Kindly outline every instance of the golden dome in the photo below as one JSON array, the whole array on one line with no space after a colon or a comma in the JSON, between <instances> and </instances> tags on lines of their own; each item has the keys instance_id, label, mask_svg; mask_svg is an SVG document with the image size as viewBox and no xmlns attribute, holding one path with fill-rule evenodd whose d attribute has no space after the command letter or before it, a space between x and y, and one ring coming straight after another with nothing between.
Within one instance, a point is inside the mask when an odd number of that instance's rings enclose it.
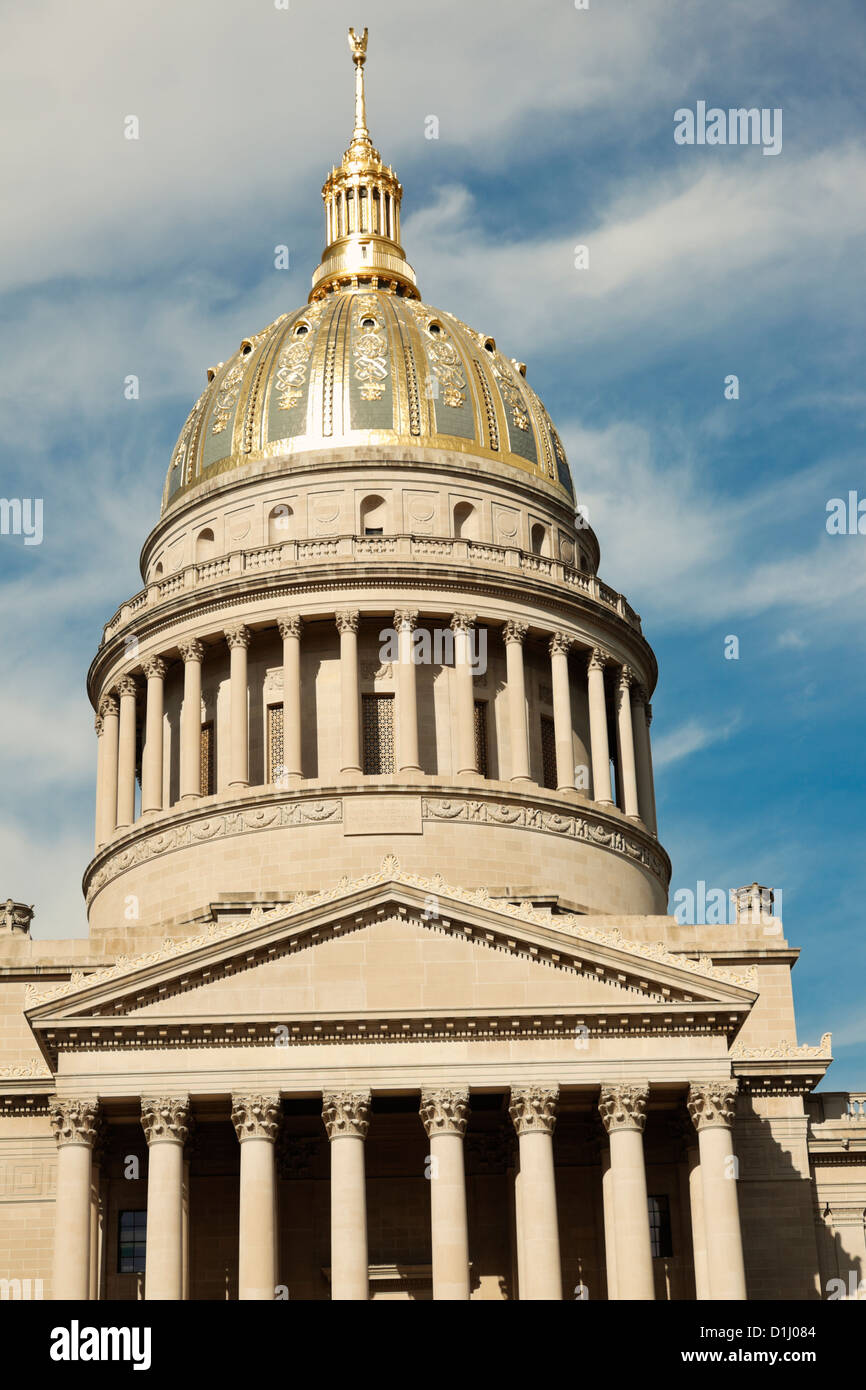
<instances>
[{"instance_id":1,"label":"golden dome","mask_svg":"<svg viewBox=\"0 0 866 1390\"><path fill-rule=\"evenodd\" d=\"M493 342L450 314L420 302L413 272L398 241L402 188L390 167L384 166L367 132L363 72L368 31L360 38L348 31L355 69L355 128L341 165L334 168L323 186L327 240L308 303L243 342L231 360L208 372L208 385L193 408L174 449L163 496L163 512L192 491L226 475L290 469L299 455L319 450L338 451L376 445L430 448L462 456L470 470L473 457L500 462L552 487L573 502L573 488L561 441L541 401L526 383L524 365L504 357Z\"/></svg>"}]
</instances>

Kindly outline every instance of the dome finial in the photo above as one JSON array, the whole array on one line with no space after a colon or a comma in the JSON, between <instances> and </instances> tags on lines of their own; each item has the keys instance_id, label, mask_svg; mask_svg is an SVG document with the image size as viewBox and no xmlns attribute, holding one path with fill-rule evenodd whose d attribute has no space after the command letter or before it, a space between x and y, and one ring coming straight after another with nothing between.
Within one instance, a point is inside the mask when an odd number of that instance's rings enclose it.
<instances>
[{"instance_id":1,"label":"dome finial","mask_svg":"<svg viewBox=\"0 0 866 1390\"><path fill-rule=\"evenodd\" d=\"M322 188L326 222L326 243L321 262L313 277L310 299L318 299L327 291L364 285L418 297L414 272L406 260L400 242L400 208L403 189L392 168L384 165L371 140L367 126L364 70L367 53L368 29L359 36L353 28L348 29L348 42L355 69L355 120L351 141L338 168L334 168Z\"/></svg>"}]
</instances>

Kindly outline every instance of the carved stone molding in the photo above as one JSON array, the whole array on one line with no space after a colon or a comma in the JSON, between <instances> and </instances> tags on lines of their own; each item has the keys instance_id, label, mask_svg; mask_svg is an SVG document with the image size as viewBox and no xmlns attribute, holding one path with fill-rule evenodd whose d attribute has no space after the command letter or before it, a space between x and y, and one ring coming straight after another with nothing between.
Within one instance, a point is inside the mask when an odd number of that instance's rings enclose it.
<instances>
[{"instance_id":1,"label":"carved stone molding","mask_svg":"<svg viewBox=\"0 0 866 1390\"><path fill-rule=\"evenodd\" d=\"M728 1128L732 1126L735 1115L738 1084L736 1079L729 1080L716 1080L690 1084L687 1100L687 1107L696 1130L719 1126Z\"/></svg>"},{"instance_id":2,"label":"carved stone molding","mask_svg":"<svg viewBox=\"0 0 866 1390\"><path fill-rule=\"evenodd\" d=\"M177 644L182 658L185 663L191 661L202 662L205 650L203 642L195 637L190 639L181 639Z\"/></svg>"},{"instance_id":3,"label":"carved stone molding","mask_svg":"<svg viewBox=\"0 0 866 1390\"><path fill-rule=\"evenodd\" d=\"M282 1108L279 1094L270 1095L250 1094L232 1096L231 1120L240 1143L248 1139L261 1139L274 1142L278 1135L282 1119Z\"/></svg>"},{"instance_id":4,"label":"carved stone molding","mask_svg":"<svg viewBox=\"0 0 866 1390\"><path fill-rule=\"evenodd\" d=\"M173 1142L184 1145L188 1137L190 1116L189 1097L171 1097L141 1098L142 1124L148 1145L158 1142Z\"/></svg>"},{"instance_id":5,"label":"carved stone molding","mask_svg":"<svg viewBox=\"0 0 866 1390\"><path fill-rule=\"evenodd\" d=\"M511 619L504 624L502 629L503 641L507 644L512 643L523 644L528 631L528 623Z\"/></svg>"},{"instance_id":6,"label":"carved stone molding","mask_svg":"<svg viewBox=\"0 0 866 1390\"><path fill-rule=\"evenodd\" d=\"M575 644L575 639L571 636L560 631L556 631L551 637L549 641L549 651L551 656L558 654L567 655Z\"/></svg>"},{"instance_id":7,"label":"carved stone molding","mask_svg":"<svg viewBox=\"0 0 866 1390\"><path fill-rule=\"evenodd\" d=\"M354 1137L365 1139L368 1134L371 1097L370 1091L357 1092L330 1092L323 1095L322 1115L329 1141L342 1137Z\"/></svg>"},{"instance_id":8,"label":"carved stone molding","mask_svg":"<svg viewBox=\"0 0 866 1390\"><path fill-rule=\"evenodd\" d=\"M142 668L145 676L148 680L152 678L164 679L167 671L167 663L163 658L157 657L152 657L143 661Z\"/></svg>"},{"instance_id":9,"label":"carved stone molding","mask_svg":"<svg viewBox=\"0 0 866 1390\"><path fill-rule=\"evenodd\" d=\"M69 1145L80 1145L93 1149L97 1136L98 1101L94 1098L83 1099L77 1098L54 1098L49 1101L49 1117L58 1147Z\"/></svg>"},{"instance_id":10,"label":"carved stone molding","mask_svg":"<svg viewBox=\"0 0 866 1390\"><path fill-rule=\"evenodd\" d=\"M730 1049L730 1058L735 1061L790 1060L800 1059L815 1060L832 1060L832 1033L828 1032L822 1035L820 1044L816 1045L802 1044L796 1045L783 1038L777 1045L769 1047L750 1047L738 1041Z\"/></svg>"},{"instance_id":11,"label":"carved stone molding","mask_svg":"<svg viewBox=\"0 0 866 1390\"><path fill-rule=\"evenodd\" d=\"M417 625L419 615L418 610L401 609L395 611L394 615L393 624L396 631L414 631Z\"/></svg>"},{"instance_id":12,"label":"carved stone molding","mask_svg":"<svg viewBox=\"0 0 866 1390\"><path fill-rule=\"evenodd\" d=\"M603 1124L608 1134L618 1130L632 1129L643 1132L646 1120L646 1106L649 1094L649 1083L629 1084L602 1085L598 1109Z\"/></svg>"},{"instance_id":13,"label":"carved stone molding","mask_svg":"<svg viewBox=\"0 0 866 1390\"><path fill-rule=\"evenodd\" d=\"M251 640L251 630L244 624L240 623L224 629L224 636L229 649L238 647L249 648Z\"/></svg>"},{"instance_id":14,"label":"carved stone molding","mask_svg":"<svg viewBox=\"0 0 866 1390\"><path fill-rule=\"evenodd\" d=\"M464 1136L467 1128L470 1106L470 1098L468 1089L438 1088L434 1090L422 1090L420 1112L426 1135L430 1138L437 1134L448 1133Z\"/></svg>"},{"instance_id":15,"label":"carved stone molding","mask_svg":"<svg viewBox=\"0 0 866 1390\"><path fill-rule=\"evenodd\" d=\"M512 1088L510 1093L509 1112L517 1135L540 1132L552 1135L556 1125L556 1109L559 1097L559 1085L532 1085Z\"/></svg>"},{"instance_id":16,"label":"carved stone molding","mask_svg":"<svg viewBox=\"0 0 866 1390\"><path fill-rule=\"evenodd\" d=\"M293 638L300 639L303 627L303 620L297 615L287 615L282 617L278 618L277 623L281 636L284 640L288 638Z\"/></svg>"},{"instance_id":17,"label":"carved stone molding","mask_svg":"<svg viewBox=\"0 0 866 1390\"><path fill-rule=\"evenodd\" d=\"M454 613L450 620L450 626L454 632L462 632L467 633L474 629L477 619L477 614L462 611Z\"/></svg>"},{"instance_id":18,"label":"carved stone molding","mask_svg":"<svg viewBox=\"0 0 866 1390\"><path fill-rule=\"evenodd\" d=\"M340 633L357 633L359 625L359 610L343 610L335 613L335 623Z\"/></svg>"}]
</instances>

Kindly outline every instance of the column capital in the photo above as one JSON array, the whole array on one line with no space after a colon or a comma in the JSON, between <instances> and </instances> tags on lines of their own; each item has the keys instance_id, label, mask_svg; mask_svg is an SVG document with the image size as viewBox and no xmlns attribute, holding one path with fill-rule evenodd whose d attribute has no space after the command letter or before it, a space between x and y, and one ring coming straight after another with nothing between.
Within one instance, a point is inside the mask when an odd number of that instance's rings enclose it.
<instances>
[{"instance_id":1,"label":"column capital","mask_svg":"<svg viewBox=\"0 0 866 1390\"><path fill-rule=\"evenodd\" d=\"M734 1120L738 1082L735 1078L702 1082L691 1082L687 1099L687 1109L697 1132L713 1127L731 1128Z\"/></svg>"},{"instance_id":2,"label":"column capital","mask_svg":"<svg viewBox=\"0 0 866 1390\"><path fill-rule=\"evenodd\" d=\"M340 633L357 633L359 624L359 610L342 610L335 613L335 623Z\"/></svg>"},{"instance_id":3,"label":"column capital","mask_svg":"<svg viewBox=\"0 0 866 1390\"><path fill-rule=\"evenodd\" d=\"M608 655L601 647L594 647L591 652L588 663L588 670L604 670L608 662Z\"/></svg>"},{"instance_id":4,"label":"column capital","mask_svg":"<svg viewBox=\"0 0 866 1390\"><path fill-rule=\"evenodd\" d=\"M652 712L652 705L648 700L645 704L645 713L647 725L648 727L651 724L653 715Z\"/></svg>"},{"instance_id":5,"label":"column capital","mask_svg":"<svg viewBox=\"0 0 866 1390\"><path fill-rule=\"evenodd\" d=\"M558 630L550 637L549 644L549 651L551 656L558 654L562 654L567 656L569 652L575 644L575 638Z\"/></svg>"},{"instance_id":6,"label":"column capital","mask_svg":"<svg viewBox=\"0 0 866 1390\"><path fill-rule=\"evenodd\" d=\"M643 1133L646 1120L646 1106L649 1094L649 1084L641 1082L633 1084L617 1083L602 1085L598 1107L602 1122L608 1134L616 1131L632 1129Z\"/></svg>"},{"instance_id":7,"label":"column capital","mask_svg":"<svg viewBox=\"0 0 866 1390\"><path fill-rule=\"evenodd\" d=\"M204 645L200 639L196 638L181 639L178 643L178 648L184 663L195 662L202 662L204 654Z\"/></svg>"},{"instance_id":8,"label":"column capital","mask_svg":"<svg viewBox=\"0 0 866 1390\"><path fill-rule=\"evenodd\" d=\"M322 1118L330 1141L340 1137L354 1137L365 1139L369 1128L371 1093L367 1091L327 1092L323 1094Z\"/></svg>"},{"instance_id":9,"label":"column capital","mask_svg":"<svg viewBox=\"0 0 866 1390\"><path fill-rule=\"evenodd\" d=\"M438 1088L431 1090L422 1090L420 1108L421 1118L428 1138L445 1133L457 1134L462 1138L465 1134L468 1122L470 1105L470 1096L468 1088Z\"/></svg>"},{"instance_id":10,"label":"column capital","mask_svg":"<svg viewBox=\"0 0 866 1390\"><path fill-rule=\"evenodd\" d=\"M251 633L249 628L241 622L230 626L224 629L224 636L229 648L249 648L251 640Z\"/></svg>"},{"instance_id":11,"label":"column capital","mask_svg":"<svg viewBox=\"0 0 866 1390\"><path fill-rule=\"evenodd\" d=\"M636 679L634 671L625 664L620 669L618 677L618 685L621 691L628 691L635 683Z\"/></svg>"},{"instance_id":12,"label":"column capital","mask_svg":"<svg viewBox=\"0 0 866 1390\"><path fill-rule=\"evenodd\" d=\"M468 632L474 629L477 618L477 614L468 612L462 611L454 613L450 620L450 626L454 632Z\"/></svg>"},{"instance_id":13,"label":"column capital","mask_svg":"<svg viewBox=\"0 0 866 1390\"><path fill-rule=\"evenodd\" d=\"M93 1148L97 1137L98 1127L98 1102L96 1098L78 1098L52 1097L49 1103L49 1114L50 1122L58 1147L69 1145L77 1145Z\"/></svg>"},{"instance_id":14,"label":"column capital","mask_svg":"<svg viewBox=\"0 0 866 1390\"><path fill-rule=\"evenodd\" d=\"M108 717L115 717L119 714L118 699L114 694L106 694L101 697L98 706L98 714L103 720Z\"/></svg>"},{"instance_id":15,"label":"column capital","mask_svg":"<svg viewBox=\"0 0 866 1390\"><path fill-rule=\"evenodd\" d=\"M164 679L167 671L167 663L162 657L150 657L143 661L142 668L145 676L148 680L153 678Z\"/></svg>"},{"instance_id":16,"label":"column capital","mask_svg":"<svg viewBox=\"0 0 866 1390\"><path fill-rule=\"evenodd\" d=\"M120 697L136 696L138 687L134 678L130 675L125 675L116 682L116 689Z\"/></svg>"},{"instance_id":17,"label":"column capital","mask_svg":"<svg viewBox=\"0 0 866 1390\"><path fill-rule=\"evenodd\" d=\"M277 623L281 636L284 640L288 638L300 638L303 626L303 621L299 615L286 615L278 618Z\"/></svg>"},{"instance_id":18,"label":"column capital","mask_svg":"<svg viewBox=\"0 0 866 1390\"><path fill-rule=\"evenodd\" d=\"M632 690L632 696L633 704L642 706L645 708L648 701L648 694L645 686L636 680L633 685Z\"/></svg>"},{"instance_id":19,"label":"column capital","mask_svg":"<svg viewBox=\"0 0 866 1390\"><path fill-rule=\"evenodd\" d=\"M559 1086L554 1084L548 1085L541 1084L510 1088L509 1113L518 1136L535 1132L553 1135L556 1123L556 1109L559 1098Z\"/></svg>"},{"instance_id":20,"label":"column capital","mask_svg":"<svg viewBox=\"0 0 866 1390\"><path fill-rule=\"evenodd\" d=\"M279 1094L266 1095L256 1094L232 1095L231 1119L240 1143L248 1139L263 1139L274 1143L278 1134L282 1118L281 1100Z\"/></svg>"},{"instance_id":21,"label":"column capital","mask_svg":"<svg viewBox=\"0 0 866 1390\"><path fill-rule=\"evenodd\" d=\"M174 1142L184 1145L188 1137L190 1117L189 1097L181 1097L141 1098L142 1124L148 1145L159 1142Z\"/></svg>"},{"instance_id":22,"label":"column capital","mask_svg":"<svg viewBox=\"0 0 866 1390\"><path fill-rule=\"evenodd\" d=\"M419 615L418 610L402 609L395 610L393 622L394 627L398 632L403 630L414 631L417 625Z\"/></svg>"},{"instance_id":23,"label":"column capital","mask_svg":"<svg viewBox=\"0 0 866 1390\"><path fill-rule=\"evenodd\" d=\"M94 728L98 739L102 736L104 729L104 720L102 714L96 714L94 721Z\"/></svg>"},{"instance_id":24,"label":"column capital","mask_svg":"<svg viewBox=\"0 0 866 1390\"><path fill-rule=\"evenodd\" d=\"M507 644L513 643L522 645L526 637L528 630L528 623L512 619L508 619L504 624L502 630L503 641Z\"/></svg>"}]
</instances>

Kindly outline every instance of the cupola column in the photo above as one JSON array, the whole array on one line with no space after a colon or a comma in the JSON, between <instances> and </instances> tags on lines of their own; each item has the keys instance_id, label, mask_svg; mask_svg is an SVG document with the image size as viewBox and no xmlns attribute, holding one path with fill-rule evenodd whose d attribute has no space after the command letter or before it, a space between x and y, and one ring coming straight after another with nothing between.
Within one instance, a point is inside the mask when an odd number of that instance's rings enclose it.
<instances>
[{"instance_id":1,"label":"cupola column","mask_svg":"<svg viewBox=\"0 0 866 1390\"><path fill-rule=\"evenodd\" d=\"M735 1079L690 1083L687 1105L698 1136L709 1298L713 1300L746 1300L746 1287L742 1241L737 1192L736 1161L733 1151L732 1130L735 1111L737 1084Z\"/></svg>"},{"instance_id":2,"label":"cupola column","mask_svg":"<svg viewBox=\"0 0 866 1390\"><path fill-rule=\"evenodd\" d=\"M180 726L180 770L179 791L181 800L199 799L201 795L201 707L203 644L197 639L189 639L178 643L184 666L184 687Z\"/></svg>"},{"instance_id":3,"label":"cupola column","mask_svg":"<svg viewBox=\"0 0 866 1390\"><path fill-rule=\"evenodd\" d=\"M117 827L126 827L133 824L135 817L136 724L137 684L131 676L125 676L117 684L120 700L117 793Z\"/></svg>"},{"instance_id":4,"label":"cupola column","mask_svg":"<svg viewBox=\"0 0 866 1390\"><path fill-rule=\"evenodd\" d=\"M225 638L230 650L230 764L229 787L242 788L249 786L248 689L248 650L251 638L250 630L244 624L238 624L225 630Z\"/></svg>"},{"instance_id":5,"label":"cupola column","mask_svg":"<svg viewBox=\"0 0 866 1390\"><path fill-rule=\"evenodd\" d=\"M588 666L588 684L593 791L593 800L602 805L613 805L611 782L604 670L605 666L605 655L601 649L595 648L591 653Z\"/></svg>"},{"instance_id":6,"label":"cupola column","mask_svg":"<svg viewBox=\"0 0 866 1390\"><path fill-rule=\"evenodd\" d=\"M430 1182L433 1299L437 1300L466 1301L470 1296L470 1275L464 1153L464 1140L469 1114L469 1093L467 1089L422 1090L420 1113L430 1144Z\"/></svg>"},{"instance_id":7,"label":"cupola column","mask_svg":"<svg viewBox=\"0 0 866 1390\"><path fill-rule=\"evenodd\" d=\"M557 778L557 791L575 791L573 726L569 677L568 654L573 644L573 639L562 632L557 632L550 640L551 667Z\"/></svg>"},{"instance_id":8,"label":"cupola column","mask_svg":"<svg viewBox=\"0 0 866 1390\"><path fill-rule=\"evenodd\" d=\"M274 1299L277 1279L276 1182L275 1148L282 1112L279 1094L266 1096L258 1095L233 1096L231 1117L240 1145L239 1266L238 1295L239 1301L252 1300L266 1301Z\"/></svg>"},{"instance_id":9,"label":"cupola column","mask_svg":"<svg viewBox=\"0 0 866 1390\"><path fill-rule=\"evenodd\" d=\"M475 738L475 715L473 673L471 661L471 634L475 628L476 614L461 612L452 617L450 625L454 633L454 664L456 723L454 744L455 752L452 771L456 777L476 777L478 772Z\"/></svg>"},{"instance_id":10,"label":"cupola column","mask_svg":"<svg viewBox=\"0 0 866 1390\"><path fill-rule=\"evenodd\" d=\"M369 1127L371 1093L365 1092L325 1093L323 1097L323 1119L330 1144L331 1178L331 1297L333 1301L366 1301L369 1296L369 1280L364 1146Z\"/></svg>"},{"instance_id":11,"label":"cupola column","mask_svg":"<svg viewBox=\"0 0 866 1390\"><path fill-rule=\"evenodd\" d=\"M98 720L102 723L97 725L98 741L96 818L96 848L109 841L116 825L118 760L119 735L118 716L119 712L117 698L113 695L106 695L100 700Z\"/></svg>"},{"instance_id":12,"label":"cupola column","mask_svg":"<svg viewBox=\"0 0 866 1390\"><path fill-rule=\"evenodd\" d=\"M145 1300L181 1300L183 1292L183 1202L184 1146L188 1137L190 1114L188 1097L142 1098L142 1123L148 1147L146 1266Z\"/></svg>"},{"instance_id":13,"label":"cupola column","mask_svg":"<svg viewBox=\"0 0 866 1390\"><path fill-rule=\"evenodd\" d=\"M503 637L506 649L506 676L508 695L508 708L511 739L511 781L526 783L531 782L525 685L524 642L529 627L526 623L510 620L503 626Z\"/></svg>"},{"instance_id":14,"label":"cupola column","mask_svg":"<svg viewBox=\"0 0 866 1390\"><path fill-rule=\"evenodd\" d=\"M277 620L283 643L283 755L284 775L288 785L296 784L302 780L301 701L301 681L300 652L302 621L296 614Z\"/></svg>"},{"instance_id":15,"label":"cupola column","mask_svg":"<svg viewBox=\"0 0 866 1390\"><path fill-rule=\"evenodd\" d=\"M608 1287L615 1290L614 1298L621 1300L653 1300L655 1296L648 1209L643 1137L649 1088L648 1084L615 1083L601 1087L599 1110L604 1127L609 1137L614 1239L608 1246Z\"/></svg>"},{"instance_id":16,"label":"cupola column","mask_svg":"<svg viewBox=\"0 0 866 1390\"><path fill-rule=\"evenodd\" d=\"M618 759L622 784L623 809L626 815L633 819L639 819L635 751L631 702L631 689L634 679L632 671L625 666L621 669L617 689L617 735Z\"/></svg>"},{"instance_id":17,"label":"cupola column","mask_svg":"<svg viewBox=\"0 0 866 1390\"><path fill-rule=\"evenodd\" d=\"M519 1149L519 1172L518 1197L521 1209L517 1219L522 1236L519 1242L518 1271L520 1301L559 1301L563 1298L553 1148L553 1135L560 1087L553 1085L530 1085L511 1088L509 1112L518 1137Z\"/></svg>"},{"instance_id":18,"label":"cupola column","mask_svg":"<svg viewBox=\"0 0 866 1390\"><path fill-rule=\"evenodd\" d=\"M412 634L417 624L418 610L397 610L394 615L394 626L398 635L398 772L420 773L417 701L417 670L414 658Z\"/></svg>"},{"instance_id":19,"label":"cupola column","mask_svg":"<svg viewBox=\"0 0 866 1390\"><path fill-rule=\"evenodd\" d=\"M636 766L639 815L645 826L653 835L657 835L657 831L649 732L650 712L645 688L635 682L632 688L632 716Z\"/></svg>"},{"instance_id":20,"label":"cupola column","mask_svg":"<svg viewBox=\"0 0 866 1390\"><path fill-rule=\"evenodd\" d=\"M142 663L147 682L146 701L145 734L142 759L142 789L141 808L142 814L161 810L163 806L163 733L164 711L164 680L167 668L166 662L157 656Z\"/></svg>"},{"instance_id":21,"label":"cupola column","mask_svg":"<svg viewBox=\"0 0 866 1390\"><path fill-rule=\"evenodd\" d=\"M359 610L341 611L335 615L340 637L341 721L341 772L356 775L362 772L360 748L360 708L358 642Z\"/></svg>"}]
</instances>

